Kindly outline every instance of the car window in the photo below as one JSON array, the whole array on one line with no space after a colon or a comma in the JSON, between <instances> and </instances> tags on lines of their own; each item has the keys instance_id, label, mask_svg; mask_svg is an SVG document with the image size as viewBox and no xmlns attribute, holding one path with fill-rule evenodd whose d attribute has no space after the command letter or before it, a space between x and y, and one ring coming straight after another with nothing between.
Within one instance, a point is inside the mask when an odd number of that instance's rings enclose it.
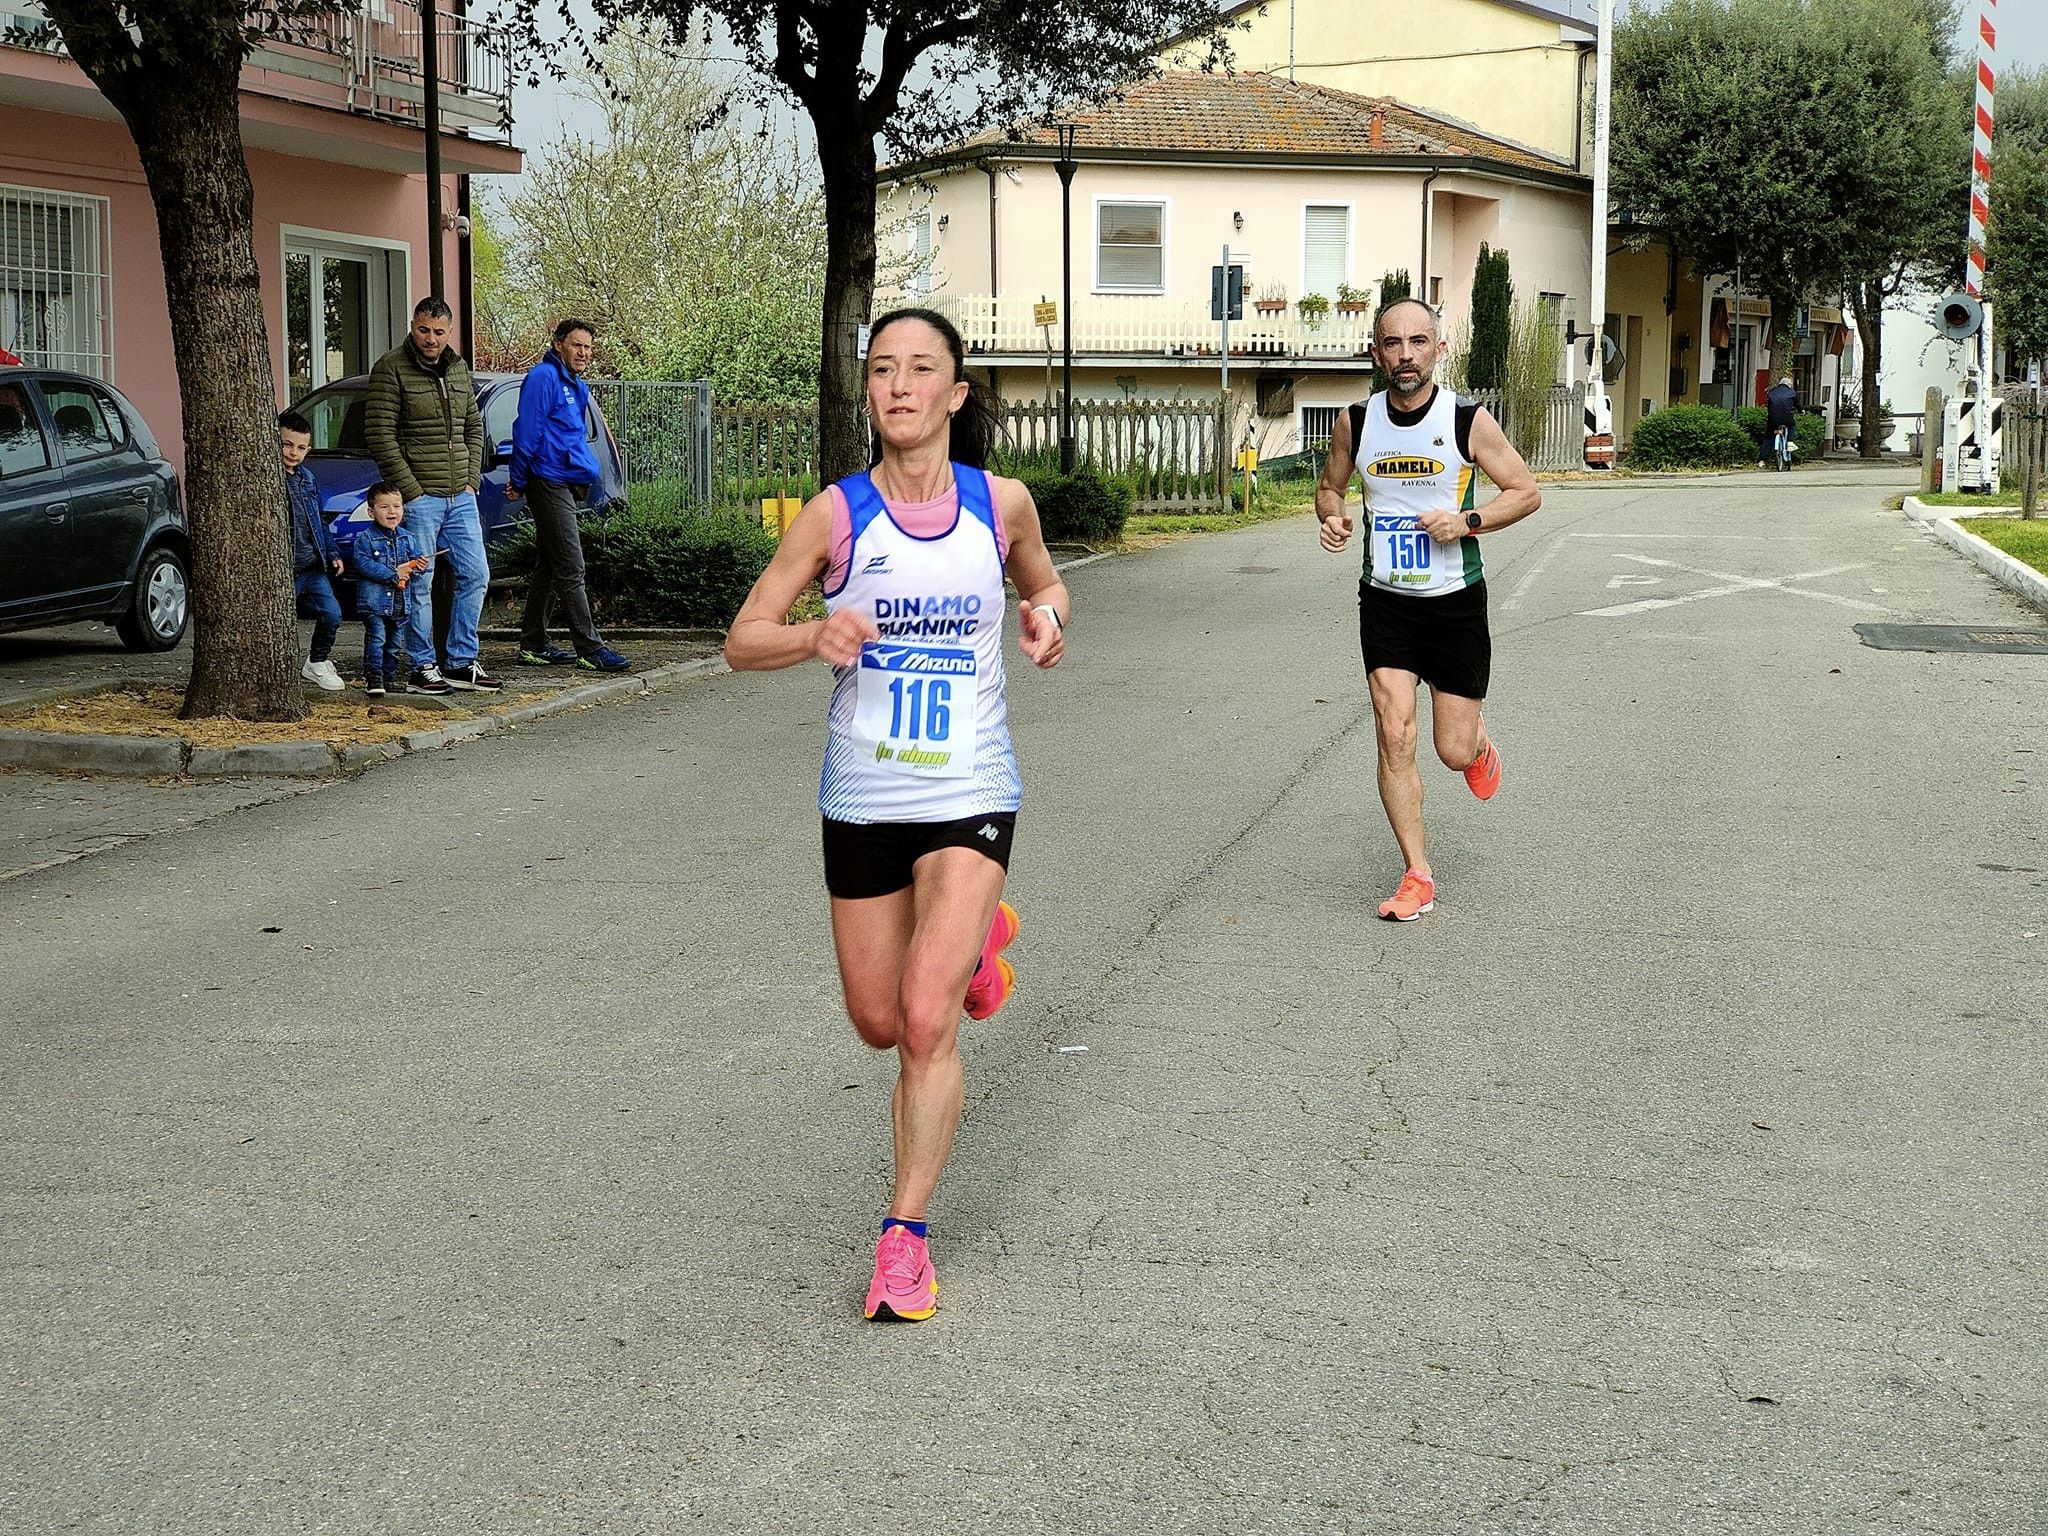
<instances>
[{"instance_id":1,"label":"car window","mask_svg":"<svg viewBox=\"0 0 2048 1536\"><path fill-rule=\"evenodd\" d=\"M125 444L127 436L125 425L109 399L89 386L45 381L40 387L67 464L112 454Z\"/></svg>"},{"instance_id":2,"label":"car window","mask_svg":"<svg viewBox=\"0 0 2048 1536\"><path fill-rule=\"evenodd\" d=\"M516 423L520 391L517 383L500 387L489 396L484 406L484 422L486 445L494 451L496 447L512 440Z\"/></svg>"},{"instance_id":3,"label":"car window","mask_svg":"<svg viewBox=\"0 0 2048 1536\"><path fill-rule=\"evenodd\" d=\"M353 456L368 456L363 428L367 397L366 389L329 387L300 402L295 408L308 419L311 427L311 451L316 454L326 453Z\"/></svg>"},{"instance_id":4,"label":"car window","mask_svg":"<svg viewBox=\"0 0 2048 1536\"><path fill-rule=\"evenodd\" d=\"M48 468L51 462L49 449L25 390L18 384L0 385L0 477L18 475Z\"/></svg>"}]
</instances>

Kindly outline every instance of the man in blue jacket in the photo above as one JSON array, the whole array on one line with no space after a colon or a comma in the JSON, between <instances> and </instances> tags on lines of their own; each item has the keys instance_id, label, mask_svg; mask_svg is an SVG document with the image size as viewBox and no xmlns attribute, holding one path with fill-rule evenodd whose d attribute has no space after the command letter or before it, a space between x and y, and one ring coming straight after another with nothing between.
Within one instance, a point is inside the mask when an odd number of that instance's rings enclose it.
<instances>
[{"instance_id":1,"label":"man in blue jacket","mask_svg":"<svg viewBox=\"0 0 2048 1536\"><path fill-rule=\"evenodd\" d=\"M596 632L587 593L577 513L601 474L586 435L590 388L584 377L592 361L594 330L587 321L566 318L554 329L551 350L522 380L506 499L527 498L535 524L536 558L522 623L519 662L523 665L576 665L589 670L624 671L631 665L628 659L606 646ZM550 610L558 602L575 647L573 653L552 647L546 634Z\"/></svg>"}]
</instances>

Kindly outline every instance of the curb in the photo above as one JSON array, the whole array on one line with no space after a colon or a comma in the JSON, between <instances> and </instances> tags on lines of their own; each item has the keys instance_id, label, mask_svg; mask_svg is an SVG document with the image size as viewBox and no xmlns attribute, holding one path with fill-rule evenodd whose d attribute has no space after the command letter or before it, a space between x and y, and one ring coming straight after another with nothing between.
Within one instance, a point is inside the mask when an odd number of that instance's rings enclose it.
<instances>
[{"instance_id":1,"label":"curb","mask_svg":"<svg viewBox=\"0 0 2048 1536\"><path fill-rule=\"evenodd\" d=\"M1906 515L1926 528L1942 542L1971 560L1982 570L2034 607L2048 613L2048 577L1963 528L1943 508L1929 507L1913 496L1907 496L1902 503Z\"/></svg>"},{"instance_id":2,"label":"curb","mask_svg":"<svg viewBox=\"0 0 2048 1536\"><path fill-rule=\"evenodd\" d=\"M424 752L475 739L552 715L630 695L650 693L699 677L730 671L721 656L666 664L641 673L581 685L495 713L412 732L391 742L355 744L338 749L323 741L248 744L225 748L197 746L177 738L80 734L71 736L0 728L0 767L150 776L240 776L311 777L353 773L416 752Z\"/></svg>"}]
</instances>

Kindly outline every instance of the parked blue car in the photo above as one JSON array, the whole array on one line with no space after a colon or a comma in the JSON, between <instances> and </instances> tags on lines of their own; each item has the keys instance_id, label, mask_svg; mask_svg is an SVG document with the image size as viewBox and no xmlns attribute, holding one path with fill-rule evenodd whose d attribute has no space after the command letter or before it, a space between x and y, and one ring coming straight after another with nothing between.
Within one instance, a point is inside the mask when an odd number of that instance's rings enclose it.
<instances>
[{"instance_id":1,"label":"parked blue car","mask_svg":"<svg viewBox=\"0 0 2048 1536\"><path fill-rule=\"evenodd\" d=\"M337 555L348 560L357 532L371 521L362 494L380 477L364 442L363 427L369 380L366 374L334 382L304 397L292 407L310 421L313 446L306 463L314 475ZM477 500L487 547L502 540L515 529L532 523L524 500L506 501L511 445L522 374L491 373L474 375L484 425L486 446L484 473ZM588 500L591 511L623 510L626 503L625 465L609 426L593 396L585 428L602 476ZM352 594L341 590L344 611L353 614Z\"/></svg>"}]
</instances>

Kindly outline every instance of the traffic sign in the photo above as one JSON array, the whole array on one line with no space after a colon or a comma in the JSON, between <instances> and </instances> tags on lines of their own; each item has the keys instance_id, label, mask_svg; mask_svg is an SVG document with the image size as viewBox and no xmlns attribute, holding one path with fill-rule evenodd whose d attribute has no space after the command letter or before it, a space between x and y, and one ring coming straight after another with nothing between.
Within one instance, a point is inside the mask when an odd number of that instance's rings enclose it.
<instances>
[{"instance_id":1,"label":"traffic sign","mask_svg":"<svg viewBox=\"0 0 2048 1536\"><path fill-rule=\"evenodd\" d=\"M1033 310L1033 324L1040 327L1050 327L1058 324L1058 302L1035 302Z\"/></svg>"}]
</instances>

